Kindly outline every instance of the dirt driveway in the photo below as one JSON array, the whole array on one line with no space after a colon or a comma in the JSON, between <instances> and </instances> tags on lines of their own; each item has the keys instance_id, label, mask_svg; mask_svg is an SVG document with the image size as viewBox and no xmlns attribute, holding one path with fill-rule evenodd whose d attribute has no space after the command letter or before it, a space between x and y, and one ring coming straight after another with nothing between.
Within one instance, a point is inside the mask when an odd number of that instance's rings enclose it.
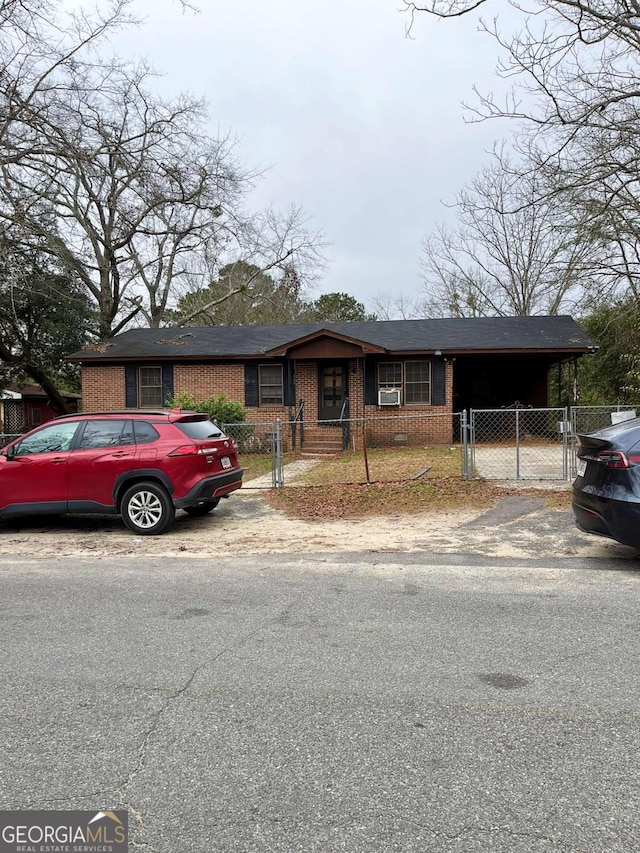
<instances>
[{"instance_id":1,"label":"dirt driveway","mask_svg":"<svg viewBox=\"0 0 640 853\"><path fill-rule=\"evenodd\" d=\"M178 555L192 557L251 554L353 552L412 552L466 553L500 557L603 557L627 559L637 557L639 553L609 541L586 536L575 529L570 512L544 508L544 496L507 496L494 507L482 512L452 512L322 521L292 519L268 506L259 492L248 491L222 502L212 515L203 519L193 519L179 511L172 530L160 537L142 537L129 534L118 517L77 516L4 521L0 526L0 557L87 556L91 557Z\"/></svg>"}]
</instances>

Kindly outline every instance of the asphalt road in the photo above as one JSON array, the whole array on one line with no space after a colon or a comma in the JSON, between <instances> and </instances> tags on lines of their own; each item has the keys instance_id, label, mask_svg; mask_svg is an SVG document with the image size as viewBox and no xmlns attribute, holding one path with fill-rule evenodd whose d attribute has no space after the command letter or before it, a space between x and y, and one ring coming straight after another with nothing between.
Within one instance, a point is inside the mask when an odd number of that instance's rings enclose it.
<instances>
[{"instance_id":1,"label":"asphalt road","mask_svg":"<svg viewBox=\"0 0 640 853\"><path fill-rule=\"evenodd\" d=\"M640 850L640 731L638 643L640 568L639 560L493 559L462 555L267 556L248 559L17 559L0 561L0 636L3 650L0 686L0 809L129 809L131 849L158 853L392 851L568 851L616 853Z\"/></svg>"}]
</instances>

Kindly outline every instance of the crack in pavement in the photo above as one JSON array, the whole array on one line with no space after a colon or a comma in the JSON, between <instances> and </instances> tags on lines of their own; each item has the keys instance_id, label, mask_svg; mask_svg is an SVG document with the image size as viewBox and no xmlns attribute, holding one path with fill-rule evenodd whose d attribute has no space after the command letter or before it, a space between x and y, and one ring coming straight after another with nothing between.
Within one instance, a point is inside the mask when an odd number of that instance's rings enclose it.
<instances>
[{"instance_id":1,"label":"crack in pavement","mask_svg":"<svg viewBox=\"0 0 640 853\"><path fill-rule=\"evenodd\" d=\"M196 666L181 687L174 689L166 698L159 709L152 715L152 723L144 735L138 747L138 759L136 765L117 786L114 792L121 806L127 809L134 817L136 827L132 835L130 827L130 838L129 843L135 847L147 850L151 853L160 853L146 843L137 841L136 836L142 829L144 825L144 818L125 797L124 792L134 781L144 767L149 744L157 730L163 715L172 706L173 702L183 696L190 688L199 673L216 662L225 655L242 647L263 630L271 625L285 623L291 612L305 596L301 593L281 610L278 614L264 621L231 644L225 647Z\"/></svg>"}]
</instances>

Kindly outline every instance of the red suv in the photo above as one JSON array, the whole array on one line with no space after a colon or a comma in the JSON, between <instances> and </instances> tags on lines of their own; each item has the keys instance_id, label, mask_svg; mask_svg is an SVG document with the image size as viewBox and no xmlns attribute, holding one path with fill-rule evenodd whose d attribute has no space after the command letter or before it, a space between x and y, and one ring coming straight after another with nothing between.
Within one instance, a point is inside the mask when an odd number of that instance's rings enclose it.
<instances>
[{"instance_id":1,"label":"red suv","mask_svg":"<svg viewBox=\"0 0 640 853\"><path fill-rule=\"evenodd\" d=\"M242 470L238 465L236 441L224 434L205 414L174 409L152 411L134 410L63 416L25 434L4 448L0 455L0 517L31 514L94 513L120 514L131 531L144 535L161 534L172 524L177 507L194 516L205 515L216 507L220 499L242 486Z\"/></svg>"}]
</instances>

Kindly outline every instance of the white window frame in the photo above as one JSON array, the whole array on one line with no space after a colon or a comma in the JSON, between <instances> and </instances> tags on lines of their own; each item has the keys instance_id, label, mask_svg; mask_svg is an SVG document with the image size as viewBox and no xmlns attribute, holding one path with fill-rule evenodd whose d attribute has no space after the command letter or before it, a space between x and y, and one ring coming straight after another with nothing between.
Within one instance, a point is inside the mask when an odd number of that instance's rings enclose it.
<instances>
[{"instance_id":1,"label":"white window frame","mask_svg":"<svg viewBox=\"0 0 640 853\"><path fill-rule=\"evenodd\" d=\"M144 365L137 368L137 399L139 408L161 408L164 406L162 376L162 367L157 365ZM143 386L142 382L142 370L155 370L159 372L159 386L147 384ZM142 393L143 387L146 389L159 387L159 402L143 402L142 397Z\"/></svg>"},{"instance_id":2,"label":"white window frame","mask_svg":"<svg viewBox=\"0 0 640 853\"><path fill-rule=\"evenodd\" d=\"M431 360L425 359L412 359L404 362L403 368L404 370L404 377L403 399L407 405L431 405L432 395L432 364ZM411 381L410 383L407 379L407 365L416 364L427 365L428 378L419 382ZM407 401L407 387L410 385L428 385L428 400L417 400Z\"/></svg>"},{"instance_id":3,"label":"white window frame","mask_svg":"<svg viewBox=\"0 0 640 853\"><path fill-rule=\"evenodd\" d=\"M404 369L404 365L402 361L396 361L380 362L378 365L378 389L386 389L403 388ZM388 366L392 365L400 367L400 382L393 382L381 381L380 375L381 371L380 369L383 365Z\"/></svg>"},{"instance_id":4,"label":"white window frame","mask_svg":"<svg viewBox=\"0 0 640 853\"><path fill-rule=\"evenodd\" d=\"M432 405L432 360L428 359L410 359L402 361L398 360L391 361L379 362L378 367L378 390L397 388L401 390L403 405L414 406L419 406ZM414 363L426 364L428 367L428 400L422 401L413 401L407 402L407 385L420 384L424 383L407 383L407 364ZM384 365L400 365L400 382L382 382L380 378L380 368Z\"/></svg>"},{"instance_id":5,"label":"white window frame","mask_svg":"<svg viewBox=\"0 0 640 853\"><path fill-rule=\"evenodd\" d=\"M258 365L258 407L275 407L282 408L284 405L284 370L282 364L262 364ZM272 399L265 401L263 399L263 388L277 389L278 385L271 382L262 382L262 370L267 369L272 370L276 369L280 371L280 380L279 384L280 395L280 401L278 402ZM272 394L268 395L264 395L270 397L276 396Z\"/></svg>"}]
</instances>

